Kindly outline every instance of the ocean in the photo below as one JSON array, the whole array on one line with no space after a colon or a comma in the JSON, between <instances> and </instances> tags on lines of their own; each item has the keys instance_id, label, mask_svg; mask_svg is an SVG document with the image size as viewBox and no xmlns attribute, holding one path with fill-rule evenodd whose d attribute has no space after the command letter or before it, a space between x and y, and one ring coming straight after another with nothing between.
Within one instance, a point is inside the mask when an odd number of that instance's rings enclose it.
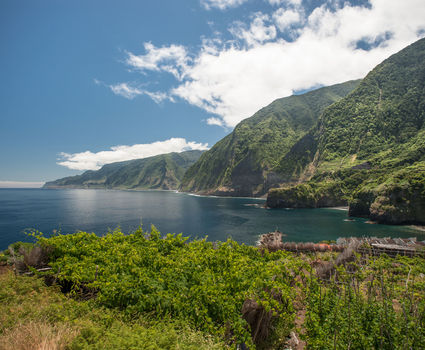
<instances>
[{"instance_id":1,"label":"ocean","mask_svg":"<svg viewBox=\"0 0 425 350\"><path fill-rule=\"evenodd\" d=\"M210 241L231 239L250 245L255 244L260 234L273 231L277 229L285 234L284 241L310 241L333 240L345 236L409 237L416 236L421 239L425 239L425 233L408 226L396 226L369 224L366 220L357 218L349 221L346 210L335 209L264 209L264 199L242 198L232 198L197 196L170 191L139 191L76 189L0 189L0 250L6 249L8 245L16 241L32 241L26 233L36 229L46 236L59 233L67 234L79 231L87 231L102 235L119 227L124 233L130 233L142 225L147 232L153 224L162 233L182 233L192 239L208 237Z\"/></svg>"}]
</instances>

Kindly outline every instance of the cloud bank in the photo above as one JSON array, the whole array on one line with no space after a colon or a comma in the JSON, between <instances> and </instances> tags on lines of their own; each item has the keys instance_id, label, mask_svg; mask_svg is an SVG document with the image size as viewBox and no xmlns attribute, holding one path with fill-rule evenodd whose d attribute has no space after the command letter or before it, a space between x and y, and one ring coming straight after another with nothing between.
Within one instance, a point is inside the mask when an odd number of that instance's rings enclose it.
<instances>
[{"instance_id":1,"label":"cloud bank","mask_svg":"<svg viewBox=\"0 0 425 350\"><path fill-rule=\"evenodd\" d=\"M73 154L65 153L60 154L61 160L57 164L61 165L74 170L99 170L103 165L116 162L150 157L152 156L174 152L179 152L191 150L208 150L208 144L187 141L183 138L171 138L164 141L159 141L148 144L142 144L113 146L110 150L97 152L95 153L88 151Z\"/></svg>"},{"instance_id":2,"label":"cloud bank","mask_svg":"<svg viewBox=\"0 0 425 350\"><path fill-rule=\"evenodd\" d=\"M44 182L30 182L12 181L0 181L0 188L41 188L44 184Z\"/></svg>"},{"instance_id":3,"label":"cloud bank","mask_svg":"<svg viewBox=\"0 0 425 350\"><path fill-rule=\"evenodd\" d=\"M129 52L126 63L131 67L146 74L152 72L174 75L177 83L166 91L156 92L151 98L161 101L167 98L176 100L181 99L210 113L206 123L230 128L277 98L290 95L299 90L303 90L322 85L329 85L363 77L375 66L389 56L425 35L425 2L421 0L370 0L367 6L353 6L346 2L326 1L307 15L300 0L267 0L271 7L271 13L253 13L248 23L234 22L227 28L233 39L225 41L215 38L204 40L200 49L190 54L188 49L176 44L164 47L157 47L149 42L144 45L145 52L140 55ZM204 0L203 4L208 8L215 7L221 9L242 4L244 0ZM149 93L127 89L123 85L114 92L129 98Z\"/></svg>"}]
</instances>

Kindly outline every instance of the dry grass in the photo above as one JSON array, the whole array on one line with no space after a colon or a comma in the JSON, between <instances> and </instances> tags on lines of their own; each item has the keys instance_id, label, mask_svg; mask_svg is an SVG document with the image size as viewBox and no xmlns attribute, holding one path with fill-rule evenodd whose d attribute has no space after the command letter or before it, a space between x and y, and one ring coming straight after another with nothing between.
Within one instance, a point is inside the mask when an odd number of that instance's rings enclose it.
<instances>
[{"instance_id":1,"label":"dry grass","mask_svg":"<svg viewBox=\"0 0 425 350\"><path fill-rule=\"evenodd\" d=\"M20 248L20 252L24 258L24 263L29 266L36 267L42 267L47 266L49 259L49 257L50 249L43 247L37 246L37 245L29 249Z\"/></svg>"},{"instance_id":2,"label":"dry grass","mask_svg":"<svg viewBox=\"0 0 425 350\"><path fill-rule=\"evenodd\" d=\"M323 261L320 265L316 267L316 273L319 278L324 279L329 279L334 272L335 271L335 267L355 260L355 253L358 248L359 244L358 242L352 242L343 252L338 255L335 261Z\"/></svg>"},{"instance_id":3,"label":"dry grass","mask_svg":"<svg viewBox=\"0 0 425 350\"><path fill-rule=\"evenodd\" d=\"M77 337L77 331L60 324L53 325L43 322L30 321L29 323L23 324L19 324L0 335L0 350L58 350L65 349L67 344L69 344L76 335Z\"/></svg>"},{"instance_id":4,"label":"dry grass","mask_svg":"<svg viewBox=\"0 0 425 350\"><path fill-rule=\"evenodd\" d=\"M21 273L29 270L29 267L39 268L46 267L48 263L50 249L38 246L27 247L23 246L19 248L18 257L14 258L16 268ZM16 256L16 252L14 252L13 248L9 247L10 252L11 251L12 255Z\"/></svg>"}]
</instances>

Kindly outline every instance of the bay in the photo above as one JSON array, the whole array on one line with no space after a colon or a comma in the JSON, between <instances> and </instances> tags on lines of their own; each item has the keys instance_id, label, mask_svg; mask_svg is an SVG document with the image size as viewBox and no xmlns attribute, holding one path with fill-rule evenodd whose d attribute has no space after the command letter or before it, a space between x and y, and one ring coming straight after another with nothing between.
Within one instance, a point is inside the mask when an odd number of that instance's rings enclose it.
<instances>
[{"instance_id":1,"label":"bay","mask_svg":"<svg viewBox=\"0 0 425 350\"><path fill-rule=\"evenodd\" d=\"M125 233L134 232L142 222L145 230L149 231L152 223L163 233L181 233L194 239L208 237L208 241L223 240L231 238L241 243L254 245L259 235L277 229L286 234L285 241L311 241L332 240L347 236L408 237L416 236L421 240L425 239L424 233L408 226L396 226L367 224L366 220L357 218L348 222L347 211L335 209L264 209L264 199L207 197L169 191L133 191L78 189L0 189L0 250L5 249L10 244L16 241L31 241L24 232L33 229L43 232L47 237L57 231L63 234L73 233L79 230L91 232L101 235L118 227Z\"/></svg>"}]
</instances>

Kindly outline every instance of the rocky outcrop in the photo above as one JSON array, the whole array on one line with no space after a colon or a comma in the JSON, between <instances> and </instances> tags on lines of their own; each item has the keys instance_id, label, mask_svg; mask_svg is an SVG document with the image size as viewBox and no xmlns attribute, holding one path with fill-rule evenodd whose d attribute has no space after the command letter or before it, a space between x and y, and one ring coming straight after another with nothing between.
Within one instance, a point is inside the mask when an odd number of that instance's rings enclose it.
<instances>
[{"instance_id":1,"label":"rocky outcrop","mask_svg":"<svg viewBox=\"0 0 425 350\"><path fill-rule=\"evenodd\" d=\"M400 184L383 185L374 192L370 191L361 193L350 205L349 212L349 216L366 216L379 223L392 224L408 224L410 223L425 224L425 194L424 189L416 188L409 184L400 185Z\"/></svg>"},{"instance_id":2,"label":"rocky outcrop","mask_svg":"<svg viewBox=\"0 0 425 350\"><path fill-rule=\"evenodd\" d=\"M349 210L348 215L351 217L363 217L368 218L370 214L370 207L377 195L371 190L362 190L354 194L356 195L354 197L349 203Z\"/></svg>"},{"instance_id":3,"label":"rocky outcrop","mask_svg":"<svg viewBox=\"0 0 425 350\"><path fill-rule=\"evenodd\" d=\"M275 189L270 190L268 194L266 205L270 208L315 208L317 202L314 191L312 190L311 186L304 184L298 186Z\"/></svg>"},{"instance_id":4,"label":"rocky outcrop","mask_svg":"<svg viewBox=\"0 0 425 350\"><path fill-rule=\"evenodd\" d=\"M344 197L343 193L340 192L338 188L331 186L325 188L321 186L317 187L309 184L300 184L295 186L283 188L273 189L269 191L266 204L269 208L317 208L339 206L343 206L347 205L347 201Z\"/></svg>"}]
</instances>

